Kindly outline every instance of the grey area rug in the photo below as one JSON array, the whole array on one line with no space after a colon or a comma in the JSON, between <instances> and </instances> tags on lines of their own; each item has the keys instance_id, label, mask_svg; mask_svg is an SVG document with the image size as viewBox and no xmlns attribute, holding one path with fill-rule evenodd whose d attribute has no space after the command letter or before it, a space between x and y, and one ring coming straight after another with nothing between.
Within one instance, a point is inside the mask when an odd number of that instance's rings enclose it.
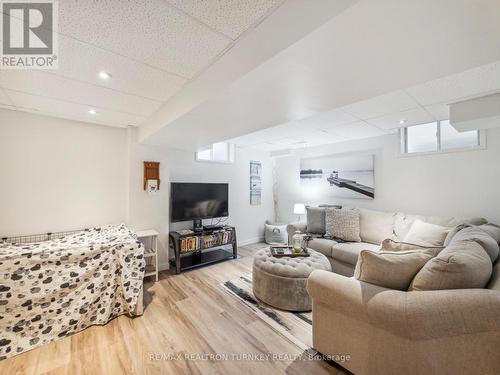
<instances>
[{"instance_id":1,"label":"grey area rug","mask_svg":"<svg viewBox=\"0 0 500 375\"><path fill-rule=\"evenodd\" d=\"M312 348L312 312L293 312L280 310L265 304L254 297L252 289L252 275L242 275L238 278L227 281L221 284L222 288L236 299L243 303L247 306L264 321L280 334L292 342L304 351L304 354L322 355ZM349 375L351 373L338 364L330 360L323 359L323 362L345 374Z\"/></svg>"},{"instance_id":2,"label":"grey area rug","mask_svg":"<svg viewBox=\"0 0 500 375\"><path fill-rule=\"evenodd\" d=\"M277 309L265 304L254 297L252 290L252 275L246 275L225 282L221 285L225 290L253 310L257 315L274 329L304 350L310 349L312 344L311 329L312 331L312 313L308 312L302 313L285 311Z\"/></svg>"}]
</instances>

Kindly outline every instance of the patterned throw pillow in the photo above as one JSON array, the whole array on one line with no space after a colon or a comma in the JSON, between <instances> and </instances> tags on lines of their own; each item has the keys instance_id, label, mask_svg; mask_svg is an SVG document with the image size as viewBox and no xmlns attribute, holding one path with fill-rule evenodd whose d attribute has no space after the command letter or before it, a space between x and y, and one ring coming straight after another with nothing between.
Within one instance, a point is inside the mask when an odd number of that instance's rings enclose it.
<instances>
[{"instance_id":1,"label":"patterned throw pillow","mask_svg":"<svg viewBox=\"0 0 500 375\"><path fill-rule=\"evenodd\" d=\"M327 209L326 214L326 234L334 238L350 242L361 242L360 233L360 214L358 209L344 208L340 209Z\"/></svg>"}]
</instances>

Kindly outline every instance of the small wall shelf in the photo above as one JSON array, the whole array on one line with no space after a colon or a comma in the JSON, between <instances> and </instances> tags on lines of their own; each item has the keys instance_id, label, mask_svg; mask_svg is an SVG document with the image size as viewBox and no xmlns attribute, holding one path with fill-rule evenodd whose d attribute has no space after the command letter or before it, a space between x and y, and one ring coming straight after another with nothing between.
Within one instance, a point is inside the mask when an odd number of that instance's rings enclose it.
<instances>
[{"instance_id":1,"label":"small wall shelf","mask_svg":"<svg viewBox=\"0 0 500 375\"><path fill-rule=\"evenodd\" d=\"M159 162L149 161L144 161L144 190L147 190L147 185L148 187L147 181L149 180L153 180L157 181L157 187L158 191L160 188L160 184L159 167L160 163Z\"/></svg>"},{"instance_id":2,"label":"small wall shelf","mask_svg":"<svg viewBox=\"0 0 500 375\"><path fill-rule=\"evenodd\" d=\"M145 274L144 277L155 276L155 281L158 281L158 245L157 247L158 237L159 233L155 230L144 230L136 232L138 238L144 244L146 248L144 254L146 262Z\"/></svg>"}]
</instances>

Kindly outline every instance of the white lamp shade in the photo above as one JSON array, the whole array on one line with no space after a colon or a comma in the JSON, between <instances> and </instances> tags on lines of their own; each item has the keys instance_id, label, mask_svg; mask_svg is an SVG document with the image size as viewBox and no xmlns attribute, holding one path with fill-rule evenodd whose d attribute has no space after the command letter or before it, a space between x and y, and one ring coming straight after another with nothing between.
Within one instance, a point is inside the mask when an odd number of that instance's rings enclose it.
<instances>
[{"instance_id":1,"label":"white lamp shade","mask_svg":"<svg viewBox=\"0 0 500 375\"><path fill-rule=\"evenodd\" d=\"M305 206L303 203L297 203L295 204L294 205L294 214L299 214L297 215L305 214L306 211Z\"/></svg>"}]
</instances>

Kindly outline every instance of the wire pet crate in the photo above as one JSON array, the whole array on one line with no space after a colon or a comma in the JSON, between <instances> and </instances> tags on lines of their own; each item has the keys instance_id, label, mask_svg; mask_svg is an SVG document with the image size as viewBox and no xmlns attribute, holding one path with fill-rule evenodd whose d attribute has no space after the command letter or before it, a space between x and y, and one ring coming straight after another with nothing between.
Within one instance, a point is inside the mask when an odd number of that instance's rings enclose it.
<instances>
[{"instance_id":1,"label":"wire pet crate","mask_svg":"<svg viewBox=\"0 0 500 375\"><path fill-rule=\"evenodd\" d=\"M36 243L43 242L55 239L63 238L63 237L81 232L87 229L78 230L59 232L51 232L40 234L18 236L4 237L0 237L0 240L5 242L12 243Z\"/></svg>"}]
</instances>

